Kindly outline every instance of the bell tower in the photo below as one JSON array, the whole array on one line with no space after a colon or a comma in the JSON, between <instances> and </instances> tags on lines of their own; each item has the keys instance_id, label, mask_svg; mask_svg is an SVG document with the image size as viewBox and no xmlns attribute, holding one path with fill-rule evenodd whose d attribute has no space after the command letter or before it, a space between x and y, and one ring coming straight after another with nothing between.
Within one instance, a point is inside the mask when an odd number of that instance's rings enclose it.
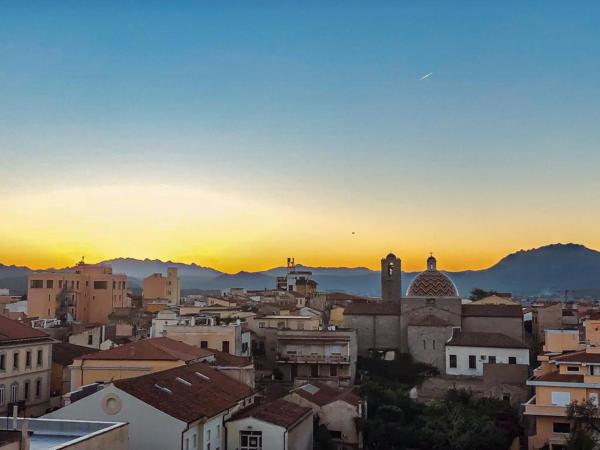
<instances>
[{"instance_id":1,"label":"bell tower","mask_svg":"<svg viewBox=\"0 0 600 450\"><path fill-rule=\"evenodd\" d=\"M396 301L401 299L401 260L391 253L381 260L381 296L383 301Z\"/></svg>"}]
</instances>

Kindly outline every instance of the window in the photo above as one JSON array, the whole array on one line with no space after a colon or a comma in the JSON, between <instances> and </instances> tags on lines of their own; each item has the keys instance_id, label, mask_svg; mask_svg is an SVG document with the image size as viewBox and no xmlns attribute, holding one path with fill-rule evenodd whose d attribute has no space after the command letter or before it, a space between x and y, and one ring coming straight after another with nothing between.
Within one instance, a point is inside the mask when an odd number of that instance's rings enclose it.
<instances>
[{"instance_id":1,"label":"window","mask_svg":"<svg viewBox=\"0 0 600 450\"><path fill-rule=\"evenodd\" d=\"M62 288L63 280L59 280L58 283L58 287L61 288Z\"/></svg>"},{"instance_id":2,"label":"window","mask_svg":"<svg viewBox=\"0 0 600 450\"><path fill-rule=\"evenodd\" d=\"M197 446L197 435L195 434L192 435L192 439L193 447L196 448Z\"/></svg>"},{"instance_id":3,"label":"window","mask_svg":"<svg viewBox=\"0 0 600 450\"><path fill-rule=\"evenodd\" d=\"M29 399L30 386L30 382L29 381L25 381L24 386L24 399L27 400Z\"/></svg>"},{"instance_id":4,"label":"window","mask_svg":"<svg viewBox=\"0 0 600 450\"><path fill-rule=\"evenodd\" d=\"M426 350L426 341L427 340L423 339L423 349Z\"/></svg>"},{"instance_id":5,"label":"window","mask_svg":"<svg viewBox=\"0 0 600 450\"><path fill-rule=\"evenodd\" d=\"M5 397L5 388L3 384L0 384L0 406L3 405L4 405Z\"/></svg>"},{"instance_id":6,"label":"window","mask_svg":"<svg viewBox=\"0 0 600 450\"><path fill-rule=\"evenodd\" d=\"M94 335L90 334L88 336L88 345L93 345L93 336Z\"/></svg>"},{"instance_id":7,"label":"window","mask_svg":"<svg viewBox=\"0 0 600 450\"><path fill-rule=\"evenodd\" d=\"M208 348L208 342L206 340L202 340L200 343L200 348Z\"/></svg>"},{"instance_id":8,"label":"window","mask_svg":"<svg viewBox=\"0 0 600 450\"><path fill-rule=\"evenodd\" d=\"M31 280L30 284L30 288L43 288L43 280Z\"/></svg>"},{"instance_id":9,"label":"window","mask_svg":"<svg viewBox=\"0 0 600 450\"><path fill-rule=\"evenodd\" d=\"M41 383L42 383L41 379L37 379L36 381L35 394L36 397L40 397L41 395Z\"/></svg>"},{"instance_id":10,"label":"window","mask_svg":"<svg viewBox=\"0 0 600 450\"><path fill-rule=\"evenodd\" d=\"M19 354L18 352L14 352L13 355L13 369L16 370L19 368Z\"/></svg>"},{"instance_id":11,"label":"window","mask_svg":"<svg viewBox=\"0 0 600 450\"><path fill-rule=\"evenodd\" d=\"M514 364L518 363L516 361L516 357L509 357L508 359L508 363L510 364Z\"/></svg>"},{"instance_id":12,"label":"window","mask_svg":"<svg viewBox=\"0 0 600 450\"><path fill-rule=\"evenodd\" d=\"M570 433L570 423L566 423L554 422L553 425L553 432L556 433Z\"/></svg>"},{"instance_id":13,"label":"window","mask_svg":"<svg viewBox=\"0 0 600 450\"><path fill-rule=\"evenodd\" d=\"M37 364L38 366L42 366L43 364L43 350L38 350L37 353Z\"/></svg>"},{"instance_id":14,"label":"window","mask_svg":"<svg viewBox=\"0 0 600 450\"><path fill-rule=\"evenodd\" d=\"M265 322L259 322L259 328L265 328Z\"/></svg>"},{"instance_id":15,"label":"window","mask_svg":"<svg viewBox=\"0 0 600 450\"><path fill-rule=\"evenodd\" d=\"M186 438L185 441L185 450L189 450L189 438Z\"/></svg>"},{"instance_id":16,"label":"window","mask_svg":"<svg viewBox=\"0 0 600 450\"><path fill-rule=\"evenodd\" d=\"M299 321L297 324L297 329L300 330L304 330L304 323L303 321Z\"/></svg>"},{"instance_id":17,"label":"window","mask_svg":"<svg viewBox=\"0 0 600 450\"><path fill-rule=\"evenodd\" d=\"M11 402L14 403L18 401L18 383L14 382L11 386Z\"/></svg>"},{"instance_id":18,"label":"window","mask_svg":"<svg viewBox=\"0 0 600 450\"><path fill-rule=\"evenodd\" d=\"M47 280L46 282L46 286L48 289L52 289L53 287L53 280Z\"/></svg>"},{"instance_id":19,"label":"window","mask_svg":"<svg viewBox=\"0 0 600 450\"><path fill-rule=\"evenodd\" d=\"M556 406L567 406L571 401L571 397L569 392L551 392L551 403Z\"/></svg>"},{"instance_id":20,"label":"window","mask_svg":"<svg viewBox=\"0 0 600 450\"><path fill-rule=\"evenodd\" d=\"M504 396L502 397L504 402L509 403L510 403L510 394L506 393L502 395Z\"/></svg>"},{"instance_id":21,"label":"window","mask_svg":"<svg viewBox=\"0 0 600 450\"><path fill-rule=\"evenodd\" d=\"M26 368L30 368L31 366L31 351L27 351L26 354L26 360L25 364Z\"/></svg>"},{"instance_id":22,"label":"window","mask_svg":"<svg viewBox=\"0 0 600 450\"><path fill-rule=\"evenodd\" d=\"M242 345L242 353L244 353L244 354L248 352L249 348L248 344L247 342L243 342Z\"/></svg>"},{"instance_id":23,"label":"window","mask_svg":"<svg viewBox=\"0 0 600 450\"><path fill-rule=\"evenodd\" d=\"M476 369L476 356L474 355L469 355L469 369Z\"/></svg>"},{"instance_id":24,"label":"window","mask_svg":"<svg viewBox=\"0 0 600 450\"><path fill-rule=\"evenodd\" d=\"M94 289L97 290L103 290L107 289L107 281L94 281L93 286Z\"/></svg>"},{"instance_id":25,"label":"window","mask_svg":"<svg viewBox=\"0 0 600 450\"><path fill-rule=\"evenodd\" d=\"M1 355L0 353L0 370L4 371L5 369L6 371L6 354L2 353Z\"/></svg>"},{"instance_id":26,"label":"window","mask_svg":"<svg viewBox=\"0 0 600 450\"><path fill-rule=\"evenodd\" d=\"M211 431L209 428L207 431L207 440L209 440L210 442L211 436Z\"/></svg>"},{"instance_id":27,"label":"window","mask_svg":"<svg viewBox=\"0 0 600 450\"><path fill-rule=\"evenodd\" d=\"M432 340L432 349L435 350L436 348L436 341L434 340Z\"/></svg>"},{"instance_id":28,"label":"window","mask_svg":"<svg viewBox=\"0 0 600 450\"><path fill-rule=\"evenodd\" d=\"M76 289L79 289L79 283L81 282L77 281L76 284Z\"/></svg>"},{"instance_id":29,"label":"window","mask_svg":"<svg viewBox=\"0 0 600 450\"><path fill-rule=\"evenodd\" d=\"M338 367L335 365L330 365L329 368L330 376L335 377L338 375Z\"/></svg>"},{"instance_id":30,"label":"window","mask_svg":"<svg viewBox=\"0 0 600 450\"><path fill-rule=\"evenodd\" d=\"M489 356L488 359L488 363L491 364L496 364L496 356Z\"/></svg>"},{"instance_id":31,"label":"window","mask_svg":"<svg viewBox=\"0 0 600 450\"><path fill-rule=\"evenodd\" d=\"M222 351L225 352L229 353L229 347L230 349L229 342L230 341L222 341Z\"/></svg>"},{"instance_id":32,"label":"window","mask_svg":"<svg viewBox=\"0 0 600 450\"><path fill-rule=\"evenodd\" d=\"M262 431L249 431L243 430L245 431L240 431L240 450L262 450Z\"/></svg>"},{"instance_id":33,"label":"window","mask_svg":"<svg viewBox=\"0 0 600 450\"><path fill-rule=\"evenodd\" d=\"M577 366L567 366L567 371L570 372L579 372L579 367Z\"/></svg>"},{"instance_id":34,"label":"window","mask_svg":"<svg viewBox=\"0 0 600 450\"><path fill-rule=\"evenodd\" d=\"M457 368L457 355L449 355L449 367L452 368Z\"/></svg>"},{"instance_id":35,"label":"window","mask_svg":"<svg viewBox=\"0 0 600 450\"><path fill-rule=\"evenodd\" d=\"M598 406L598 393L589 393L589 400L593 405Z\"/></svg>"}]
</instances>

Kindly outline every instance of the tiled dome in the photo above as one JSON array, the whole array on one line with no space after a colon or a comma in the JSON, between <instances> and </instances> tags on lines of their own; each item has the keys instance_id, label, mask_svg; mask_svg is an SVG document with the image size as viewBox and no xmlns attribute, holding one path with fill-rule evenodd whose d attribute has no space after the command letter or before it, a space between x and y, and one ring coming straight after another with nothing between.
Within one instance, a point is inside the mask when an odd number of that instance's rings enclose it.
<instances>
[{"instance_id":1,"label":"tiled dome","mask_svg":"<svg viewBox=\"0 0 600 450\"><path fill-rule=\"evenodd\" d=\"M434 257L430 256L427 261L427 270L421 273L414 278L410 284L407 291L407 297L459 297L458 290L450 278L436 269L436 261Z\"/></svg>"}]
</instances>

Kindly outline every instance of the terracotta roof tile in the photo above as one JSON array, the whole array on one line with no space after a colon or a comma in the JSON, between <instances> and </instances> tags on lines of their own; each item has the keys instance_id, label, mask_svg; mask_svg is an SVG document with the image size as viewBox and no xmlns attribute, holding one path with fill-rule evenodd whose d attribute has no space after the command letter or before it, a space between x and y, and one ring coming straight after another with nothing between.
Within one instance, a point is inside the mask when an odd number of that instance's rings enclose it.
<instances>
[{"instance_id":1,"label":"terracotta roof tile","mask_svg":"<svg viewBox=\"0 0 600 450\"><path fill-rule=\"evenodd\" d=\"M237 420L243 418L250 417L280 426L289 429L299 421L308 415L312 414L311 408L302 407L286 400L282 399L278 399L270 402L261 404L239 414L233 420Z\"/></svg>"},{"instance_id":2,"label":"terracotta roof tile","mask_svg":"<svg viewBox=\"0 0 600 450\"><path fill-rule=\"evenodd\" d=\"M114 381L115 386L155 408L173 417L188 423L205 417L210 418L234 406L244 399L253 395L253 390L245 384L233 379L204 363L195 363L138 377Z\"/></svg>"},{"instance_id":3,"label":"terracotta roof tile","mask_svg":"<svg viewBox=\"0 0 600 450\"><path fill-rule=\"evenodd\" d=\"M600 364L600 353L588 353L584 351L579 351L570 354L558 356L550 359L559 363L563 362L580 363L596 363Z\"/></svg>"},{"instance_id":4,"label":"terracotta roof tile","mask_svg":"<svg viewBox=\"0 0 600 450\"><path fill-rule=\"evenodd\" d=\"M140 340L107 350L92 354L82 356L82 359L89 360L167 360L175 361L179 360L187 362L213 355L211 351L190 345L164 337L158 337L149 339Z\"/></svg>"},{"instance_id":5,"label":"terracotta roof tile","mask_svg":"<svg viewBox=\"0 0 600 450\"><path fill-rule=\"evenodd\" d=\"M348 305L344 310L344 315L401 315L401 302L394 302L372 301L370 302L355 302Z\"/></svg>"},{"instance_id":6,"label":"terracotta roof tile","mask_svg":"<svg viewBox=\"0 0 600 450\"><path fill-rule=\"evenodd\" d=\"M74 359L79 358L84 355L98 352L99 350L87 347L76 345L69 343L61 343L63 342L53 344L52 349L52 362L55 362L63 366L66 366L72 364Z\"/></svg>"},{"instance_id":7,"label":"terracotta roof tile","mask_svg":"<svg viewBox=\"0 0 600 450\"><path fill-rule=\"evenodd\" d=\"M551 382L563 382L584 383L584 376L575 374L561 374L557 372L554 372L537 377L534 381Z\"/></svg>"},{"instance_id":8,"label":"terracotta roof tile","mask_svg":"<svg viewBox=\"0 0 600 450\"><path fill-rule=\"evenodd\" d=\"M352 388L348 388L341 390L336 389L323 383L315 382L310 382L293 390L292 392L317 405L322 406L326 405L338 400L342 400L354 406L358 405L360 398L353 390Z\"/></svg>"},{"instance_id":9,"label":"terracotta roof tile","mask_svg":"<svg viewBox=\"0 0 600 450\"><path fill-rule=\"evenodd\" d=\"M252 364L251 358L247 357L232 355L226 352L220 351L215 349L207 348L214 355L215 359L215 365L219 366L228 367L244 367Z\"/></svg>"},{"instance_id":10,"label":"terracotta roof tile","mask_svg":"<svg viewBox=\"0 0 600 450\"><path fill-rule=\"evenodd\" d=\"M4 316L0 316L0 344L16 341L31 340L51 340L51 337L43 331L33 328L18 321L12 320Z\"/></svg>"},{"instance_id":11,"label":"terracotta roof tile","mask_svg":"<svg viewBox=\"0 0 600 450\"><path fill-rule=\"evenodd\" d=\"M455 333L447 344L448 346L481 347L510 348L528 348L525 344L517 340L503 334L498 333L466 332L461 331Z\"/></svg>"},{"instance_id":12,"label":"terracotta roof tile","mask_svg":"<svg viewBox=\"0 0 600 450\"><path fill-rule=\"evenodd\" d=\"M466 304L462 306L462 317L523 317L523 311L521 305L512 305L500 304L496 305L492 304Z\"/></svg>"}]
</instances>

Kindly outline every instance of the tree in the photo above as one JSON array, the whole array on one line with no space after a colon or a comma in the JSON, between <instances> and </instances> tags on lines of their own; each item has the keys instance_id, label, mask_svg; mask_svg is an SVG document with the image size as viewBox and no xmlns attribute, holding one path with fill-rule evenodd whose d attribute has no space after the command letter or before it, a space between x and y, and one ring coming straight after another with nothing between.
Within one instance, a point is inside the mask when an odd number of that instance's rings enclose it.
<instances>
[{"instance_id":1,"label":"tree","mask_svg":"<svg viewBox=\"0 0 600 450\"><path fill-rule=\"evenodd\" d=\"M491 296L497 294L497 292L493 290L487 291L483 289L479 288L474 288L471 292L469 298L469 299L474 301Z\"/></svg>"},{"instance_id":2,"label":"tree","mask_svg":"<svg viewBox=\"0 0 600 450\"><path fill-rule=\"evenodd\" d=\"M599 442L596 436L600 434L600 419L599 415L600 411L597 405L590 401L578 402L576 401L569 404L567 409L568 417L571 421L572 426L570 435L568 441L567 448L573 450L595 450L600 448Z\"/></svg>"}]
</instances>

